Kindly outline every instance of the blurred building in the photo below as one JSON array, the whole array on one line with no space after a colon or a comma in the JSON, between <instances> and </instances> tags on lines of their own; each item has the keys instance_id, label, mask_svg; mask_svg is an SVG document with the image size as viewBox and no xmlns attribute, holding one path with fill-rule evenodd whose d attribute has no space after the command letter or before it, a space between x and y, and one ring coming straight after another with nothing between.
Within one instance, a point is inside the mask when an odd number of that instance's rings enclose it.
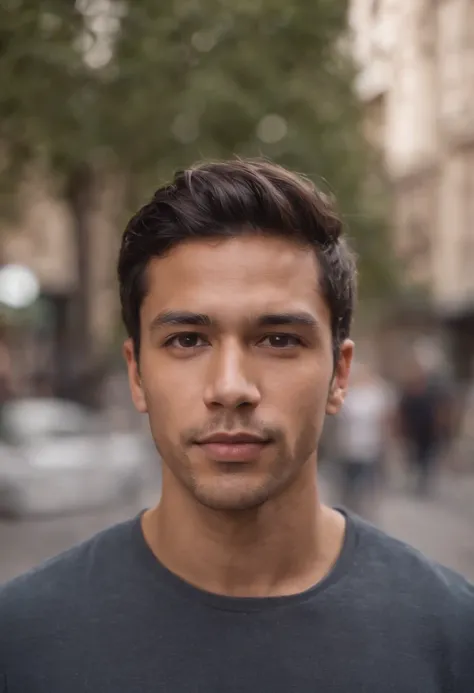
<instances>
[{"instance_id":1,"label":"blurred building","mask_svg":"<svg viewBox=\"0 0 474 693\"><path fill-rule=\"evenodd\" d=\"M13 219L2 219L0 255L2 265L13 263L28 267L37 276L41 291L39 299L25 315L7 315L7 340L11 349L16 389L20 392L31 392L38 383L43 390L75 397L87 377L95 377L94 370L106 352L116 323L115 261L119 239L113 213L117 206L113 191L105 187L97 188L93 206L87 211L87 232L78 238L70 208L41 177L35 177L23 186L19 194L19 214ZM85 316L81 319L81 306L85 306Z\"/></svg>"},{"instance_id":2,"label":"blurred building","mask_svg":"<svg viewBox=\"0 0 474 693\"><path fill-rule=\"evenodd\" d=\"M406 328L415 332L422 326L433 334L433 339L446 339L458 375L462 380L474 377L474 0L351 0L350 21L353 32L354 54L360 69L356 85L357 91L365 106L367 135L380 150L390 182L393 195L394 245L402 261L407 280L420 300L410 319L405 311Z\"/></svg>"}]
</instances>

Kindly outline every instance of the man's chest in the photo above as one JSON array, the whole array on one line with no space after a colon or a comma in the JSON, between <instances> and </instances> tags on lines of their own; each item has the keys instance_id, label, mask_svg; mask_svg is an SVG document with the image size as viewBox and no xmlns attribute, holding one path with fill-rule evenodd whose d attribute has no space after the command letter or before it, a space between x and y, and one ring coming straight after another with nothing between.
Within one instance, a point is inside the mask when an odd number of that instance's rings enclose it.
<instances>
[{"instance_id":1,"label":"man's chest","mask_svg":"<svg viewBox=\"0 0 474 693\"><path fill-rule=\"evenodd\" d=\"M106 693L120 691L131 693L154 693L159 690L168 693L245 693L270 691L274 693L311 693L323 691L327 693L378 693L388 691L395 693L439 693L450 690L435 662L415 648L408 635L403 643L386 632L371 633L363 628L358 632L317 631L285 622L259 623L257 628L246 614L241 614L233 627L200 626L186 620L149 631L115 629L110 631L102 625L86 639L67 639L61 642L45 644L32 651L28 660L7 671L8 693Z\"/></svg>"}]
</instances>

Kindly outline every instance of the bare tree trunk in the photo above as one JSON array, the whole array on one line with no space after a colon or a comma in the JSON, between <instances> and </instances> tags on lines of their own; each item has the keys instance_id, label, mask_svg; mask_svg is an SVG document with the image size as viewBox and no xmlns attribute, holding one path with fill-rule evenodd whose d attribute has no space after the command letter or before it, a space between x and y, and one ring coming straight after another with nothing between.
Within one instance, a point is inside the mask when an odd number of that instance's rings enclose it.
<instances>
[{"instance_id":1,"label":"bare tree trunk","mask_svg":"<svg viewBox=\"0 0 474 693\"><path fill-rule=\"evenodd\" d=\"M93 170L87 164L77 168L70 174L66 189L66 199L69 205L73 222L73 227L77 265L77 286L70 325L70 329L75 378L72 387L71 395L83 403L90 406L97 406L100 400L101 376L98 372L94 362L90 315L91 287L91 276L90 219L95 203L96 183Z\"/></svg>"}]
</instances>

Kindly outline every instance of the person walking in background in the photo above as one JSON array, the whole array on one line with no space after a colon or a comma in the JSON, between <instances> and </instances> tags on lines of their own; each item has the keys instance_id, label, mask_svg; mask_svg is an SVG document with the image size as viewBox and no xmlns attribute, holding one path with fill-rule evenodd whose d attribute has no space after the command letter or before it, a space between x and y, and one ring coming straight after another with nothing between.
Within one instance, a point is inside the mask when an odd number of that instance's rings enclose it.
<instances>
[{"instance_id":1,"label":"person walking in background","mask_svg":"<svg viewBox=\"0 0 474 693\"><path fill-rule=\"evenodd\" d=\"M390 424L393 413L393 396L387 384L366 365L357 363L352 367L350 387L339 415L338 437L338 447L340 487L341 501L345 507L369 519L374 519L376 511L376 503L378 487L383 478L385 457L389 440Z\"/></svg>"},{"instance_id":2,"label":"person walking in background","mask_svg":"<svg viewBox=\"0 0 474 693\"><path fill-rule=\"evenodd\" d=\"M430 492L432 479L436 468L442 446L447 437L449 415L447 394L428 375L421 365L415 362L408 370L401 389L397 415L397 425L404 453L410 470L414 478L416 492L420 495L425 495Z\"/></svg>"}]
</instances>

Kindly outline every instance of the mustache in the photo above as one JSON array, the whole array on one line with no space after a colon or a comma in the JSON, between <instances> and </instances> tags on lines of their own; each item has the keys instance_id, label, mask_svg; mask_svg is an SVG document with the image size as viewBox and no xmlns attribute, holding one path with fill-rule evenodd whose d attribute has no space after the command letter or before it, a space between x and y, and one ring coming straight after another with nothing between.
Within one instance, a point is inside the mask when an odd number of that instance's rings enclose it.
<instances>
[{"instance_id":1,"label":"mustache","mask_svg":"<svg viewBox=\"0 0 474 693\"><path fill-rule=\"evenodd\" d=\"M234 432L243 430L247 433L261 438L267 440L279 440L282 436L282 432L280 428L268 425L260 421L247 421L233 417L234 418L230 418L215 420L201 427L197 427L186 430L183 435L183 439L187 444L191 444L217 433L225 432L231 434Z\"/></svg>"}]
</instances>

